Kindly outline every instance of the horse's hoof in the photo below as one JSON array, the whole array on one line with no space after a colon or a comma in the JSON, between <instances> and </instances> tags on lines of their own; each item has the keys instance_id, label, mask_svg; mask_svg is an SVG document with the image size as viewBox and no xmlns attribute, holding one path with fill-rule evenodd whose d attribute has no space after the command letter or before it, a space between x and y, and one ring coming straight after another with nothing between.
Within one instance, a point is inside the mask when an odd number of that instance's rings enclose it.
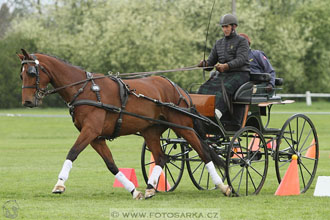
<instances>
[{"instance_id":1,"label":"horse's hoof","mask_svg":"<svg viewBox=\"0 0 330 220\"><path fill-rule=\"evenodd\" d=\"M224 196L229 197L231 196L232 192L232 188L228 185L221 185L223 186L217 185L216 188L221 190L224 195Z\"/></svg>"},{"instance_id":2,"label":"horse's hoof","mask_svg":"<svg viewBox=\"0 0 330 220\"><path fill-rule=\"evenodd\" d=\"M55 185L54 190L53 188L52 193L56 194L60 194L64 193L65 189L65 186L63 185Z\"/></svg>"},{"instance_id":3,"label":"horse's hoof","mask_svg":"<svg viewBox=\"0 0 330 220\"><path fill-rule=\"evenodd\" d=\"M230 197L232 193L232 189L229 185L224 193L223 191L223 193L226 197Z\"/></svg>"},{"instance_id":4,"label":"horse's hoof","mask_svg":"<svg viewBox=\"0 0 330 220\"><path fill-rule=\"evenodd\" d=\"M144 198L144 196L140 191L134 190L133 195L133 199L138 200L143 200Z\"/></svg>"},{"instance_id":5,"label":"horse's hoof","mask_svg":"<svg viewBox=\"0 0 330 220\"><path fill-rule=\"evenodd\" d=\"M156 192L154 188L150 189L146 189L145 194L145 199L147 199L152 198L155 194Z\"/></svg>"}]
</instances>

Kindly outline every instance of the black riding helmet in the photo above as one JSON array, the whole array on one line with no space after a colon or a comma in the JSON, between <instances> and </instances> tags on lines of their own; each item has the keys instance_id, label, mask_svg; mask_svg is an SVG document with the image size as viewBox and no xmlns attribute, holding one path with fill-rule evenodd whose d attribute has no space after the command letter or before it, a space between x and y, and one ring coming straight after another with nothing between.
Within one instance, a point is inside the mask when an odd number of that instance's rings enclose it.
<instances>
[{"instance_id":1,"label":"black riding helmet","mask_svg":"<svg viewBox=\"0 0 330 220\"><path fill-rule=\"evenodd\" d=\"M220 26L226 25L230 25L235 24L237 26L238 26L238 22L236 16L235 16L231 14L225 14L225 15L221 17L220 22Z\"/></svg>"}]
</instances>

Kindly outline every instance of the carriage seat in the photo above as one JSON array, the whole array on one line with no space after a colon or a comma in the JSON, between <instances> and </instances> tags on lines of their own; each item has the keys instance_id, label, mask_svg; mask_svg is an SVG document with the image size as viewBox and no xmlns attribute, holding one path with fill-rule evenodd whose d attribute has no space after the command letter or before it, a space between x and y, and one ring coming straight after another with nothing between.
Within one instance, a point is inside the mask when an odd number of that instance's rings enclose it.
<instances>
[{"instance_id":1,"label":"carriage seat","mask_svg":"<svg viewBox=\"0 0 330 220\"><path fill-rule=\"evenodd\" d=\"M267 84L269 83L271 79L271 75L268 73L250 73L250 81L244 84L238 88L234 95L233 99L233 103L238 104L257 104L263 102L267 102L267 101L272 99L274 92L267 92L266 89ZM283 80L279 78L278 77L275 81L275 85L277 85L282 84Z\"/></svg>"},{"instance_id":2,"label":"carriage seat","mask_svg":"<svg viewBox=\"0 0 330 220\"><path fill-rule=\"evenodd\" d=\"M280 97L273 96L273 93L266 93L265 87L271 79L271 75L268 73L250 73L250 81L245 83L238 88L233 97L233 104L256 104L264 102L276 100L280 99ZM215 101L215 95L195 94L190 94L192 101L196 108L198 112L205 116L210 117L214 117ZM280 78L276 78L275 85L282 85L283 81L284 80Z\"/></svg>"}]
</instances>

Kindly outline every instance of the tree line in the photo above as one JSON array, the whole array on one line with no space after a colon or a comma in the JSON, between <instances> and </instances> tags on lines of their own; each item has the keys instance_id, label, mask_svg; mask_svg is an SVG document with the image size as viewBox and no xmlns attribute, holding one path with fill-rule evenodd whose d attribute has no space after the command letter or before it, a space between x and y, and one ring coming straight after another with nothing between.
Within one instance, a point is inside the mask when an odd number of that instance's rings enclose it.
<instances>
[{"instance_id":1,"label":"tree line","mask_svg":"<svg viewBox=\"0 0 330 220\"><path fill-rule=\"evenodd\" d=\"M209 0L87 0L58 0L50 1L31 0L27 1L15 0L10 0L1 5L0 14L0 108L19 107L21 98L20 63L16 55L23 48L30 52L40 52L56 56L82 68L88 71L105 73L109 71L122 73L172 69L195 65L202 59L205 53L207 57L215 41L223 36L218 25L221 15L231 12L231 0L217 0L211 17L208 40L205 42L207 26L213 1ZM251 48L262 50L266 53L276 71L278 77L284 78L283 92L299 93L309 90L313 92L330 92L329 56L330 50L330 22L328 18L330 14L330 8L326 5L326 1L318 0L275 1L263 0L236 1L236 11L239 23L238 31L248 34L251 39ZM204 81L202 71L167 73L163 74L187 90L194 83L200 83ZM58 95L45 98L44 106L64 106Z\"/></svg>"}]
</instances>

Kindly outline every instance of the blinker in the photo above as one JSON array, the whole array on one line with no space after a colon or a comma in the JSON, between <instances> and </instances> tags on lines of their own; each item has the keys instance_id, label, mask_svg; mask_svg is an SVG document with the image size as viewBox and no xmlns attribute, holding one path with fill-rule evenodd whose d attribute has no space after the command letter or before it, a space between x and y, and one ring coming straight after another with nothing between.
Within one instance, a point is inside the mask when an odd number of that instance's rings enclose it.
<instances>
[{"instance_id":1,"label":"blinker","mask_svg":"<svg viewBox=\"0 0 330 220\"><path fill-rule=\"evenodd\" d=\"M37 71L35 66L29 66L27 72L28 75L32 77L36 77L37 75Z\"/></svg>"}]
</instances>

